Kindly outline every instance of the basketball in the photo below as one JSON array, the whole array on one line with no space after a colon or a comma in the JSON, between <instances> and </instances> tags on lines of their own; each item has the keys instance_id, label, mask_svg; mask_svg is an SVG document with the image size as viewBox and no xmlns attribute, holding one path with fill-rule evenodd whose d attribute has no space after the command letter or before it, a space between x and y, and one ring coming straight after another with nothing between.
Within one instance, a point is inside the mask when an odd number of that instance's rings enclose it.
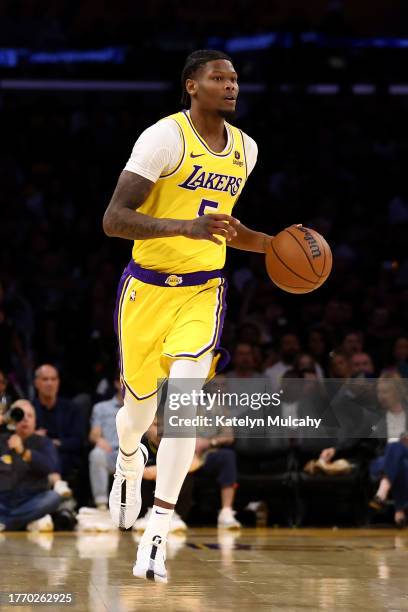
<instances>
[{"instance_id":1,"label":"basketball","mask_svg":"<svg viewBox=\"0 0 408 612\"><path fill-rule=\"evenodd\" d=\"M323 284L329 276L332 266L332 256L330 247L324 238L316 231L300 225L293 225L280 232L272 238L266 254L266 268L269 276L275 285L287 292L297 294L307 293L315 290Z\"/></svg>"}]
</instances>

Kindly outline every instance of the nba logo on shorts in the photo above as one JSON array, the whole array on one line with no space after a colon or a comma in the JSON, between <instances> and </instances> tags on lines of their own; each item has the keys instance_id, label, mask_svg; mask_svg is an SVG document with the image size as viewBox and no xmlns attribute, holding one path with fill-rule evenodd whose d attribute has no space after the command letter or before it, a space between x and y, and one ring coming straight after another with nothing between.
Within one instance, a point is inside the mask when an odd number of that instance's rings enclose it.
<instances>
[{"instance_id":1,"label":"nba logo on shorts","mask_svg":"<svg viewBox=\"0 0 408 612\"><path fill-rule=\"evenodd\" d=\"M134 290L132 290L130 294L130 301L135 301L136 297L136 291Z\"/></svg>"},{"instance_id":2,"label":"nba logo on shorts","mask_svg":"<svg viewBox=\"0 0 408 612\"><path fill-rule=\"evenodd\" d=\"M165 283L166 284L172 287L174 287L182 283L183 280L182 277L173 274L171 275L170 275L166 278Z\"/></svg>"}]
</instances>

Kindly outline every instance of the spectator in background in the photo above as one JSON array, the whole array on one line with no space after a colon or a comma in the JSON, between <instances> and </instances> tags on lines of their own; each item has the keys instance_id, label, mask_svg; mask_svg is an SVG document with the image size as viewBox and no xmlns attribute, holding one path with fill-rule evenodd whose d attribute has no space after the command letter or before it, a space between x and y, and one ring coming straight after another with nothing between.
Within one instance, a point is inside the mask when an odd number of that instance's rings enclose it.
<instances>
[{"instance_id":1,"label":"spectator in background","mask_svg":"<svg viewBox=\"0 0 408 612\"><path fill-rule=\"evenodd\" d=\"M33 403L36 411L37 425L37 434L47 436L51 439L57 451L59 460L59 467L58 471L65 478L69 480L73 477L73 473L80 463L80 455L83 445L83 438L84 426L81 412L70 400L62 398L58 395L60 383L59 373L55 367L45 363L35 371L34 385L37 392L37 396Z\"/></svg>"},{"instance_id":2,"label":"spectator in background","mask_svg":"<svg viewBox=\"0 0 408 612\"><path fill-rule=\"evenodd\" d=\"M255 367L256 363L253 345L247 342L239 342L235 347L232 359L233 370L229 371L227 375L230 378L256 378L262 376L256 371Z\"/></svg>"},{"instance_id":3,"label":"spectator in background","mask_svg":"<svg viewBox=\"0 0 408 612\"><path fill-rule=\"evenodd\" d=\"M293 419L320 416L325 406L326 399L324 389L321 384L314 369L309 369L305 367L302 371L292 368L284 373L281 380L282 391L280 407L280 416L285 419L290 417ZM300 432L301 428L297 427L295 431Z\"/></svg>"},{"instance_id":4,"label":"spectator in background","mask_svg":"<svg viewBox=\"0 0 408 612\"><path fill-rule=\"evenodd\" d=\"M378 415L374 382L370 377L361 372L345 379L335 379L326 381L326 386L330 399L329 413L335 427L333 445L325 448L321 451L319 459L325 462L331 462L333 458L346 458L355 462L365 461L367 457L367 444L362 442L371 436L373 424L378 421Z\"/></svg>"},{"instance_id":5,"label":"spectator in background","mask_svg":"<svg viewBox=\"0 0 408 612\"><path fill-rule=\"evenodd\" d=\"M13 530L26 528L30 531L53 531L53 522L50 514L57 510L62 498L56 491L49 488L49 474L55 472L58 460L55 447L49 438L35 434L36 423L35 410L29 401L20 399L12 405L21 408L24 412L24 418L16 424L14 433L7 432L0 435L0 529Z\"/></svg>"},{"instance_id":6,"label":"spectator in background","mask_svg":"<svg viewBox=\"0 0 408 612\"><path fill-rule=\"evenodd\" d=\"M378 489L373 499L370 503L371 507L378 510L385 506L388 495L392 491L395 502L395 510L394 519L397 526L401 527L405 526L407 518L405 512L408 507L408 413L406 399L406 390L402 379L397 375L390 374L380 377L377 384L377 396L379 405L385 412L376 427L377 445L377 457L370 463L370 472L373 478L380 478Z\"/></svg>"},{"instance_id":7,"label":"spectator in background","mask_svg":"<svg viewBox=\"0 0 408 612\"><path fill-rule=\"evenodd\" d=\"M114 474L119 445L116 427L116 416L119 409L123 404L119 375L117 375L114 382L116 393L110 400L97 403L93 408L91 419L91 429L89 435L89 441L95 445L89 456L89 462L90 480L93 498L97 508L101 510L107 510L108 496L108 489L109 475Z\"/></svg>"},{"instance_id":8,"label":"spectator in background","mask_svg":"<svg viewBox=\"0 0 408 612\"><path fill-rule=\"evenodd\" d=\"M8 380L5 374L1 369L0 372L0 410L3 406L5 410L12 403L8 388Z\"/></svg>"},{"instance_id":9,"label":"spectator in background","mask_svg":"<svg viewBox=\"0 0 408 612\"><path fill-rule=\"evenodd\" d=\"M351 372L351 367L350 362L348 358L344 353L338 351L334 351L330 353L329 366L329 377L336 379L346 379L350 376Z\"/></svg>"},{"instance_id":10,"label":"spectator in background","mask_svg":"<svg viewBox=\"0 0 408 612\"><path fill-rule=\"evenodd\" d=\"M408 378L408 338L405 336L399 336L395 341L393 346L392 353L392 358L391 362L389 366L383 370L383 373L389 372L393 372L398 374L404 378Z\"/></svg>"},{"instance_id":11,"label":"spectator in background","mask_svg":"<svg viewBox=\"0 0 408 612\"><path fill-rule=\"evenodd\" d=\"M314 329L309 332L307 342L307 346L309 354L315 359L316 363L320 366L323 371L325 371L327 366L327 341L324 334L322 330L318 329Z\"/></svg>"},{"instance_id":12,"label":"spectator in background","mask_svg":"<svg viewBox=\"0 0 408 612\"><path fill-rule=\"evenodd\" d=\"M300 342L298 336L293 333L285 333L282 337L280 343L280 357L279 361L269 368L265 369L265 375L271 380L271 392L273 393L279 391L282 376L293 367L295 361L301 350Z\"/></svg>"},{"instance_id":13,"label":"spectator in background","mask_svg":"<svg viewBox=\"0 0 408 612\"><path fill-rule=\"evenodd\" d=\"M237 333L237 339L239 343L246 343L251 345L260 343L261 333L258 325L250 321L246 321L238 328Z\"/></svg>"},{"instance_id":14,"label":"spectator in background","mask_svg":"<svg viewBox=\"0 0 408 612\"><path fill-rule=\"evenodd\" d=\"M269 297L266 302L263 300L257 303L258 308L257 312L246 316L245 321L250 321L256 324L257 327L260 332L259 344L263 345L271 343L275 337L281 336L288 322L286 316L283 306L273 298ZM250 338L251 343L255 342L255 337Z\"/></svg>"},{"instance_id":15,"label":"spectator in background","mask_svg":"<svg viewBox=\"0 0 408 612\"><path fill-rule=\"evenodd\" d=\"M323 316L320 322L320 327L324 332L332 344L336 342L339 336L343 332L344 326L344 315L341 302L338 299L334 298L328 301L325 306Z\"/></svg>"},{"instance_id":16,"label":"spectator in background","mask_svg":"<svg viewBox=\"0 0 408 612\"><path fill-rule=\"evenodd\" d=\"M374 365L370 355L364 352L356 352L350 357L351 375L355 377L363 375L366 377L374 377Z\"/></svg>"},{"instance_id":17,"label":"spectator in background","mask_svg":"<svg viewBox=\"0 0 408 612\"><path fill-rule=\"evenodd\" d=\"M213 426L196 427L196 445L195 456L198 460L200 468L199 473L216 477L221 491L221 508L218 514L217 524L219 528L232 529L239 529L242 525L237 521L233 508L238 478L236 457L235 450L231 448L234 441L233 431L231 427L221 425L217 426L214 422L215 416L230 412L216 402L210 413L204 409L204 414L211 414L213 418ZM234 390L229 388L227 378L221 374L206 385L206 391L210 393L223 393Z\"/></svg>"},{"instance_id":18,"label":"spectator in background","mask_svg":"<svg viewBox=\"0 0 408 612\"><path fill-rule=\"evenodd\" d=\"M334 398L341 388L345 380L349 378L351 374L351 368L350 361L344 353L337 351L331 351L329 358L329 363L328 370L329 378L325 382L326 388L329 398Z\"/></svg>"},{"instance_id":19,"label":"spectator in background","mask_svg":"<svg viewBox=\"0 0 408 612\"><path fill-rule=\"evenodd\" d=\"M314 371L318 379L322 380L324 377L323 371L319 364L315 360L310 354L306 353L300 353L296 358L294 364L294 369L300 373L304 371Z\"/></svg>"},{"instance_id":20,"label":"spectator in background","mask_svg":"<svg viewBox=\"0 0 408 612\"><path fill-rule=\"evenodd\" d=\"M350 359L354 353L362 353L364 345L363 336L362 332L358 331L352 331L345 334L340 346L340 350Z\"/></svg>"},{"instance_id":21,"label":"spectator in background","mask_svg":"<svg viewBox=\"0 0 408 612\"><path fill-rule=\"evenodd\" d=\"M262 372L262 367L263 355L260 346L260 339L261 335L259 327L255 324L251 322L244 322L237 331L237 344L240 345L245 344L250 345L252 349L254 368L257 372Z\"/></svg>"}]
</instances>

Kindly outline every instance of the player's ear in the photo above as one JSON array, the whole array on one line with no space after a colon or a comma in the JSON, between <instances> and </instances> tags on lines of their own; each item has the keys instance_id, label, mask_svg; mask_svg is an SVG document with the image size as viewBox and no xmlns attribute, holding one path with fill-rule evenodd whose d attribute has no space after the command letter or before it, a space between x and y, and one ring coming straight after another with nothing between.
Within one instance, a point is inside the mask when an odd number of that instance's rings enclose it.
<instances>
[{"instance_id":1,"label":"player's ear","mask_svg":"<svg viewBox=\"0 0 408 612\"><path fill-rule=\"evenodd\" d=\"M195 95L197 91L198 85L197 81L193 79L186 79L185 85L187 93L190 95Z\"/></svg>"}]
</instances>

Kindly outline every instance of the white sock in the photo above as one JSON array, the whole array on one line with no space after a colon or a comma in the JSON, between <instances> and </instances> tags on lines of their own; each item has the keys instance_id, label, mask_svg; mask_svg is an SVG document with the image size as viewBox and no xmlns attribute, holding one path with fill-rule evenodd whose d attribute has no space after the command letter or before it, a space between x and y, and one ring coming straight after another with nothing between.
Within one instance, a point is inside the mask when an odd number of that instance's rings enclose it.
<instances>
[{"instance_id":1,"label":"white sock","mask_svg":"<svg viewBox=\"0 0 408 612\"><path fill-rule=\"evenodd\" d=\"M158 535L165 540L167 537L170 527L171 520L174 513L174 509L169 509L154 505L153 506L152 511L148 521L146 529L141 539L140 545L142 546L150 543L154 536Z\"/></svg>"},{"instance_id":2,"label":"white sock","mask_svg":"<svg viewBox=\"0 0 408 612\"><path fill-rule=\"evenodd\" d=\"M156 458L157 470L155 497L160 500L175 505L183 483L193 460L196 443L196 438L163 438L160 443Z\"/></svg>"},{"instance_id":3,"label":"white sock","mask_svg":"<svg viewBox=\"0 0 408 612\"><path fill-rule=\"evenodd\" d=\"M139 466L138 455L140 454L138 451L138 445L136 450L131 453L125 453L119 448L119 464L121 468L125 470L129 469L130 470L136 470Z\"/></svg>"},{"instance_id":4,"label":"white sock","mask_svg":"<svg viewBox=\"0 0 408 612\"><path fill-rule=\"evenodd\" d=\"M164 437L160 443L157 455L157 472L155 497L160 500L175 505L182 486L192 462L195 450L196 442L195 438L176 438ZM181 359L175 360L171 366L169 380L173 382L180 378L183 382L183 391L189 391L188 379L191 379L191 390L200 390L204 384L209 372L213 356L211 352L198 362Z\"/></svg>"}]
</instances>

